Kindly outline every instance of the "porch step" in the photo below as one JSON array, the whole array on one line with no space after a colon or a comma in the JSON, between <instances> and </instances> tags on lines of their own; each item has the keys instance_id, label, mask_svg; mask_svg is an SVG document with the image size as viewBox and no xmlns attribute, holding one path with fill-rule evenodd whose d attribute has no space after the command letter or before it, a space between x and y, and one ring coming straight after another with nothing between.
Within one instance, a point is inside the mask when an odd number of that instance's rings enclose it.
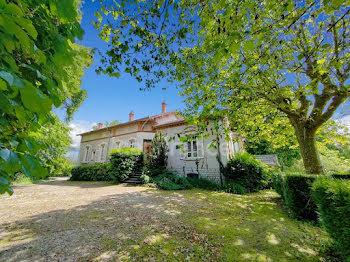
<instances>
[{"instance_id":1,"label":"porch step","mask_svg":"<svg viewBox=\"0 0 350 262\"><path fill-rule=\"evenodd\" d=\"M140 173L135 173L137 174L130 175L130 176L126 181L125 179L124 183L131 184L141 184L141 182L140 178L142 174Z\"/></svg>"}]
</instances>

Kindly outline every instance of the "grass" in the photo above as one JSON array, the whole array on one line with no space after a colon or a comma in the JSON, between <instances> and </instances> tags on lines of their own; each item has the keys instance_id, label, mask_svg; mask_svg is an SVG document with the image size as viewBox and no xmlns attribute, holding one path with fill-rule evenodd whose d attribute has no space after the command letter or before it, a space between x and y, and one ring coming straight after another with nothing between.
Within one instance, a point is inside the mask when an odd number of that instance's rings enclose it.
<instances>
[{"instance_id":1,"label":"grass","mask_svg":"<svg viewBox=\"0 0 350 262\"><path fill-rule=\"evenodd\" d=\"M258 193L246 195L237 195L199 190L189 190L185 191L169 192L163 191L159 193L165 196L170 196L173 194L179 194L190 200L192 204L187 206L179 206L180 212L179 218L186 224L193 226L200 233L208 234L209 245L219 247L220 261L319 261L323 259L329 261L331 258L322 258L322 252L330 243L330 239L327 234L318 227L305 222L301 222L291 219L281 205L279 197L274 191L262 191Z\"/></svg>"}]
</instances>

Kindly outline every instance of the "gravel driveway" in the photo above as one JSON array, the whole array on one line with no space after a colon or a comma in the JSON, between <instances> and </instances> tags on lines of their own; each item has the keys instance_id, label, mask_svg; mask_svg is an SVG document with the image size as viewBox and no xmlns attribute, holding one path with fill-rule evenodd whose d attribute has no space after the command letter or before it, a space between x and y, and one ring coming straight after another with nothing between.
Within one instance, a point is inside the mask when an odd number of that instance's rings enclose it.
<instances>
[{"instance_id":1,"label":"gravel driveway","mask_svg":"<svg viewBox=\"0 0 350 262\"><path fill-rule=\"evenodd\" d=\"M15 192L13 196L4 195L0 196L0 261L165 261L182 261L186 259L193 261L215 261L215 248L207 245L207 236L198 233L193 229L181 223L176 217L180 211L175 207L187 205L189 200L175 194L170 196L158 194L151 189L143 187L133 187L122 185L110 185L105 183L71 182L60 179L33 185L14 187ZM191 247L201 247L201 257L193 257Z\"/></svg>"}]
</instances>

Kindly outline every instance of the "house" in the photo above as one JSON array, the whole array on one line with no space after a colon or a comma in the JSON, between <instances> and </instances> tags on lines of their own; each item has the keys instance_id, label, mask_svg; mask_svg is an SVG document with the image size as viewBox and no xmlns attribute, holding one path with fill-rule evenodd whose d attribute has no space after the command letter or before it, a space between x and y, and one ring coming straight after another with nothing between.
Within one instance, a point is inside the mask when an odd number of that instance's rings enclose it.
<instances>
[{"instance_id":1,"label":"house","mask_svg":"<svg viewBox=\"0 0 350 262\"><path fill-rule=\"evenodd\" d=\"M218 156L222 164L226 164L229 158L235 155L235 153L243 150L243 140L239 135L232 132L226 136L223 132L223 121L215 123L220 126L219 135L213 134L214 123L210 122L206 130L206 136L201 135L191 141L183 142L183 137L194 135L198 133L197 127L186 123L182 116L175 111L166 112L166 102L162 102L162 112L157 115L142 118L134 120L134 113L130 112L128 122L108 127L103 127L101 123L97 124L99 129L80 134L81 138L79 157L78 162L82 164L102 163L108 161L108 152L112 149L126 147L136 148L141 150L146 153L151 152L152 140L157 131L162 131L167 141L169 150L167 168L174 171L181 176L194 176L220 182L220 166L218 160ZM218 142L219 147L215 149L211 145L213 141Z\"/></svg>"}]
</instances>

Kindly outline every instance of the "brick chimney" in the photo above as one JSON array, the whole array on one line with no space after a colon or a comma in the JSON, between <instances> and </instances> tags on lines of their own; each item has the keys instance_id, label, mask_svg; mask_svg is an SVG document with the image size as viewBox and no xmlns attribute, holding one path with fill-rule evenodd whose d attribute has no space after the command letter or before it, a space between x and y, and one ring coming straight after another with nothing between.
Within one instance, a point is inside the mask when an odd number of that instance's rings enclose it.
<instances>
[{"instance_id":1,"label":"brick chimney","mask_svg":"<svg viewBox=\"0 0 350 262\"><path fill-rule=\"evenodd\" d=\"M99 129L103 128L103 124L102 123L98 123L98 129Z\"/></svg>"},{"instance_id":2,"label":"brick chimney","mask_svg":"<svg viewBox=\"0 0 350 262\"><path fill-rule=\"evenodd\" d=\"M162 104L162 113L166 113L166 109L167 105L165 101L163 101Z\"/></svg>"},{"instance_id":3,"label":"brick chimney","mask_svg":"<svg viewBox=\"0 0 350 262\"><path fill-rule=\"evenodd\" d=\"M133 121L134 119L134 114L132 110L129 114L129 121Z\"/></svg>"}]
</instances>

